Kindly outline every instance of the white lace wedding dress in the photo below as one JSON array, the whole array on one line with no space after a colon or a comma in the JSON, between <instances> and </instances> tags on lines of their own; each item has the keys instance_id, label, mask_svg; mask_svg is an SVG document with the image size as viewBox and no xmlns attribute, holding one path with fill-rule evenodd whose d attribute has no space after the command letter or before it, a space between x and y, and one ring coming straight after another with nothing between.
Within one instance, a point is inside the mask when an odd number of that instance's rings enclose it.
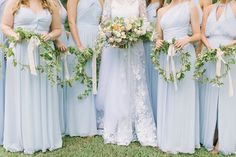
<instances>
[{"instance_id":1,"label":"white lace wedding dress","mask_svg":"<svg viewBox=\"0 0 236 157\"><path fill-rule=\"evenodd\" d=\"M141 41L127 49L122 49L109 47L105 47L102 54L102 59L98 92L97 99L97 109L104 111L103 124L104 129L103 134L105 143L111 143L121 145L128 145L133 141L138 140L143 146L157 146L156 129L152 112L145 75L145 60L143 43ZM146 2L143 0L106 0L103 15L103 21L110 18L119 17L129 18L130 17L141 17L146 18Z\"/></svg>"}]
</instances>

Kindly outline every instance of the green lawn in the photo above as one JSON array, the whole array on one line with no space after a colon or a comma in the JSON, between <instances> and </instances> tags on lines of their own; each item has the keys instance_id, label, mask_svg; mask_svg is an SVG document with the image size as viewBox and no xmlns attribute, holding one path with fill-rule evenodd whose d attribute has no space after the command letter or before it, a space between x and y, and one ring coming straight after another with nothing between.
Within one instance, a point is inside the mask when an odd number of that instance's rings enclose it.
<instances>
[{"instance_id":1,"label":"green lawn","mask_svg":"<svg viewBox=\"0 0 236 157\"><path fill-rule=\"evenodd\" d=\"M203 149L197 151L194 155L182 154L174 155L166 154L155 148L148 147L144 147L140 146L141 145L137 143L133 143L129 146L128 147L112 145L104 145L101 137L96 136L96 137L87 138L71 137L65 137L64 140L63 148L52 152L42 153L37 153L31 156L40 157L186 157L190 156L195 157L225 157L222 155L213 155ZM25 155L21 153L11 153L7 152L2 148L0 148L0 157L27 157L31 155Z\"/></svg>"}]
</instances>

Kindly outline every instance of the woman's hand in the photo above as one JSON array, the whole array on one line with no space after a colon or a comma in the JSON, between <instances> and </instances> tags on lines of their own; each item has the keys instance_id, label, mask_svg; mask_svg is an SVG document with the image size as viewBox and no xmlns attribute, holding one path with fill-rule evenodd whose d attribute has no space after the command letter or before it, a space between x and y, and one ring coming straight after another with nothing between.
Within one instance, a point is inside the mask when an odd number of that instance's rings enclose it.
<instances>
[{"instance_id":1,"label":"woman's hand","mask_svg":"<svg viewBox=\"0 0 236 157\"><path fill-rule=\"evenodd\" d=\"M14 38L15 41L20 41L20 37L17 33L13 32L11 32L13 33L9 35L13 38Z\"/></svg>"},{"instance_id":2,"label":"woman's hand","mask_svg":"<svg viewBox=\"0 0 236 157\"><path fill-rule=\"evenodd\" d=\"M42 38L44 41L48 41L53 39L52 35L49 33L48 34L44 34L43 33Z\"/></svg>"},{"instance_id":3,"label":"woman's hand","mask_svg":"<svg viewBox=\"0 0 236 157\"><path fill-rule=\"evenodd\" d=\"M156 48L160 48L163 44L164 41L159 39L156 41Z\"/></svg>"},{"instance_id":4,"label":"woman's hand","mask_svg":"<svg viewBox=\"0 0 236 157\"><path fill-rule=\"evenodd\" d=\"M78 47L79 51L82 51L86 48L81 45L77 45L77 49Z\"/></svg>"},{"instance_id":5,"label":"woman's hand","mask_svg":"<svg viewBox=\"0 0 236 157\"><path fill-rule=\"evenodd\" d=\"M176 46L174 47L180 48L182 48L191 41L189 39L191 38L187 37L187 38L176 40L174 44Z\"/></svg>"},{"instance_id":6,"label":"woman's hand","mask_svg":"<svg viewBox=\"0 0 236 157\"><path fill-rule=\"evenodd\" d=\"M58 50L60 50L62 52L66 52L68 50L66 45L60 41L58 39L57 41L56 39L55 44Z\"/></svg>"}]
</instances>

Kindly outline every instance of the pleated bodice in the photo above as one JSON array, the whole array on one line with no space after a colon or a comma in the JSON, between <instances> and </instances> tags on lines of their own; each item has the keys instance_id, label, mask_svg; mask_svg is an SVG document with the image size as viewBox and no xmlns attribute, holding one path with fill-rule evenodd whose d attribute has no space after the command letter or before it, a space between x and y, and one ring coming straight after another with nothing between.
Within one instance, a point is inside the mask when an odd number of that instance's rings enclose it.
<instances>
[{"instance_id":1,"label":"pleated bodice","mask_svg":"<svg viewBox=\"0 0 236 157\"><path fill-rule=\"evenodd\" d=\"M167 11L162 17L160 21L160 24L163 31L164 36L164 40L170 41L171 40L174 38L177 39L181 39L187 36L189 31L190 21L190 16L186 16L189 15L190 15L189 2L188 0L187 2L185 2L178 4L172 8Z\"/></svg>"},{"instance_id":2,"label":"pleated bodice","mask_svg":"<svg viewBox=\"0 0 236 157\"><path fill-rule=\"evenodd\" d=\"M215 4L207 20L206 27L206 35L212 47L213 46L215 48L219 47L220 45L224 45L229 44L232 40L236 39L236 28L235 30L236 22L236 18L233 12L231 5L231 3L227 4L222 14L219 18L220 19L215 18L217 17L216 14L219 3L217 4Z\"/></svg>"},{"instance_id":3,"label":"pleated bodice","mask_svg":"<svg viewBox=\"0 0 236 157\"><path fill-rule=\"evenodd\" d=\"M21 6L19 10L17 12L14 18L14 28L16 28L20 27L24 29L33 31L39 33L48 33L50 29L50 26L52 21L52 17L49 11L45 9L46 10L43 10L38 13L36 13L29 8L22 6Z\"/></svg>"}]
</instances>

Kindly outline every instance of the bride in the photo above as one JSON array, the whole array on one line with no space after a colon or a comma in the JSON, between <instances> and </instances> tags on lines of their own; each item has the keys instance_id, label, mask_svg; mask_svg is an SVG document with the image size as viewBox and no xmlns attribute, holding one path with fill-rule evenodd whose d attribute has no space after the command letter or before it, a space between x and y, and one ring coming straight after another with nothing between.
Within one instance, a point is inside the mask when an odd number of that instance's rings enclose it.
<instances>
[{"instance_id":1,"label":"bride","mask_svg":"<svg viewBox=\"0 0 236 157\"><path fill-rule=\"evenodd\" d=\"M103 110L104 114L103 120L104 128L103 136L105 143L109 143L121 145L129 145L131 141L138 140L142 145L149 146L157 146L156 133L156 128L152 114L145 75L145 62L144 49L142 41L140 41L126 49L114 48L109 46L104 48L102 55L102 61L100 69L100 76L97 99L97 105L98 109ZM146 18L146 2L143 0L106 0L105 3L102 21L117 17L132 18Z\"/></svg>"}]
</instances>

